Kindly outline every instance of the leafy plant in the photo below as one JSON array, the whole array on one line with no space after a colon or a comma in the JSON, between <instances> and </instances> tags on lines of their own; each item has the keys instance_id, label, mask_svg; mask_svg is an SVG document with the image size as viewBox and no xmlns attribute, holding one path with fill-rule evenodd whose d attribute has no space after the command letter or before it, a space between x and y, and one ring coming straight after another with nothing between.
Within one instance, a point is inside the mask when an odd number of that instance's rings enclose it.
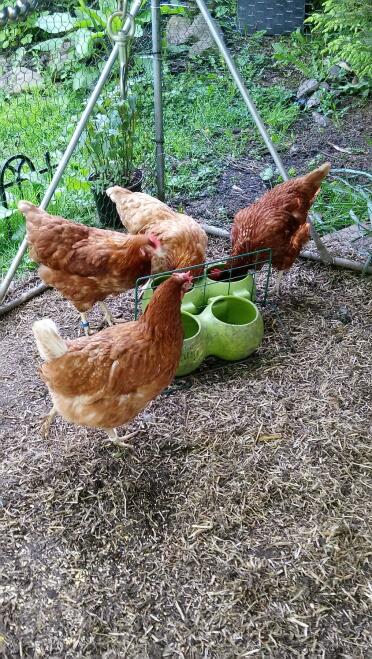
<instances>
[{"instance_id":1,"label":"leafy plant","mask_svg":"<svg viewBox=\"0 0 372 659\"><path fill-rule=\"evenodd\" d=\"M218 21L221 26L225 28L230 28L230 29L236 25L237 9L237 0L213 0L210 4L211 13Z\"/></svg>"},{"instance_id":2,"label":"leafy plant","mask_svg":"<svg viewBox=\"0 0 372 659\"><path fill-rule=\"evenodd\" d=\"M96 64L97 58L107 54L111 46L110 40L107 34L107 21L109 17L116 9L116 0L99 0L94 9L83 0L78 0L78 4L73 13L65 12L44 12L38 19L36 23L39 29L47 34L56 35L35 45L33 50L50 54L63 52L63 57L50 57L49 68L52 75L57 75L58 79L73 78L73 90L88 88L97 77ZM148 22L152 19L146 10L140 13L136 20L135 38L141 36L142 32L141 24ZM122 24L120 17L115 17L111 27L115 31L121 30ZM91 63L93 67L87 68L87 63Z\"/></svg>"},{"instance_id":3,"label":"leafy plant","mask_svg":"<svg viewBox=\"0 0 372 659\"><path fill-rule=\"evenodd\" d=\"M329 61L324 59L322 52L324 45L322 39L311 38L307 35L303 34L300 30L297 30L290 35L282 37L277 41L272 44L274 60L283 66L293 66L305 76L314 78L318 80L323 79L326 75L329 65Z\"/></svg>"},{"instance_id":4,"label":"leafy plant","mask_svg":"<svg viewBox=\"0 0 372 659\"><path fill-rule=\"evenodd\" d=\"M45 12L37 19L36 24L43 32L52 35L65 35L63 36L55 36L34 46L34 50L48 52L59 51L67 42L73 58L79 61L87 60L93 57L97 48L108 49L110 43L106 32L107 20L110 14L116 10L115 0L99 0L98 9L93 9L86 4L85 0L79 0L78 5L74 11L74 15L68 12ZM120 29L122 21L118 18L114 20L113 28Z\"/></svg>"},{"instance_id":5,"label":"leafy plant","mask_svg":"<svg viewBox=\"0 0 372 659\"><path fill-rule=\"evenodd\" d=\"M372 78L372 60L371 56L372 34L372 15L370 3L363 0L325 0L322 7L322 11L315 12L306 21L312 25L313 32L321 35L324 39L324 46L323 53L346 61L359 78Z\"/></svg>"},{"instance_id":6,"label":"leafy plant","mask_svg":"<svg viewBox=\"0 0 372 659\"><path fill-rule=\"evenodd\" d=\"M84 0L80 0L79 8L76 11L76 17L66 12L44 13L38 18L37 23L38 27L46 33L53 35L65 35L65 36L53 37L34 46L34 50L49 52L57 52L66 42L68 38L70 49L78 60L85 60L91 57L93 54L95 46L105 40L106 36L105 28L106 26L106 20L96 12L90 9L85 5Z\"/></svg>"},{"instance_id":7,"label":"leafy plant","mask_svg":"<svg viewBox=\"0 0 372 659\"><path fill-rule=\"evenodd\" d=\"M24 21L12 23L8 23L4 29L0 31L0 49L4 50L17 48L19 46L24 46L30 44L33 40L33 29L35 26L35 16L31 15Z\"/></svg>"},{"instance_id":8,"label":"leafy plant","mask_svg":"<svg viewBox=\"0 0 372 659\"><path fill-rule=\"evenodd\" d=\"M135 95L128 94L126 100L122 100L117 90L108 93L97 105L98 111L88 124L85 135L84 143L87 154L87 165L92 173L93 186L96 191L101 191L113 184L128 185L131 181L134 168L134 138L137 116Z\"/></svg>"},{"instance_id":9,"label":"leafy plant","mask_svg":"<svg viewBox=\"0 0 372 659\"><path fill-rule=\"evenodd\" d=\"M332 231L338 230L351 225L355 222L355 218L361 218L363 223L367 223L368 211L370 211L370 195L363 190L364 189L349 185L347 181L334 180L332 181L324 181L322 187L322 192L316 200L313 206L315 214L317 228L322 235Z\"/></svg>"}]
</instances>

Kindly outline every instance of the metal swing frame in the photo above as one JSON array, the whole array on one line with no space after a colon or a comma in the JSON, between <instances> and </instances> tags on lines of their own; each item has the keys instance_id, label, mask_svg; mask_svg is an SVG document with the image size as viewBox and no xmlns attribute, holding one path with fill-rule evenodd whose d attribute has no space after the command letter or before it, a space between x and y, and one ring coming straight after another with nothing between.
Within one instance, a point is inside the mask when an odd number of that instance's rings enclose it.
<instances>
[{"instance_id":1,"label":"metal swing frame","mask_svg":"<svg viewBox=\"0 0 372 659\"><path fill-rule=\"evenodd\" d=\"M112 51L101 73L71 138L40 203L41 209L46 209L56 189L89 119L96 103L116 61L119 57L122 70L124 48L128 38L132 34L136 16L142 7L142 0L133 0L129 11L125 13L127 6L127 0L123 3L119 2L118 15L123 16L123 25L114 42ZM156 174L158 197L164 199L165 186L164 181L164 146L161 55L160 0L151 0L152 34L152 47L154 90L155 137L156 149ZM198 7L242 97L267 148L272 157L283 180L288 180L288 174L260 116L231 55L225 44L222 33L209 11L204 0L194 0ZM0 286L0 303L4 299L27 248L27 240L25 237ZM333 259L323 244L312 223L310 215L312 236L322 259L326 263L331 263Z\"/></svg>"}]
</instances>

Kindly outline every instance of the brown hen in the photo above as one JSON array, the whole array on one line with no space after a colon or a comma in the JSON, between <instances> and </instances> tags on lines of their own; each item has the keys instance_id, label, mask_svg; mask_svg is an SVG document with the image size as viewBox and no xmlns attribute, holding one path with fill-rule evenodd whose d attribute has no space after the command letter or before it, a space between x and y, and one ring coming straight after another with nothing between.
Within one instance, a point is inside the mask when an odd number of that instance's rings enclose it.
<instances>
[{"instance_id":1,"label":"brown hen","mask_svg":"<svg viewBox=\"0 0 372 659\"><path fill-rule=\"evenodd\" d=\"M317 169L303 176L292 179L278 185L266 193L254 203L248 207L241 210L235 215L231 232L231 239L232 245L231 256L236 257L242 254L270 247L272 251L272 265L280 272L275 286L278 292L283 272L290 269L305 243L310 239L310 226L307 221L308 214L310 207L320 190L322 181L330 170L330 163L326 163ZM242 275L251 265L268 258L269 252L263 252L256 256L237 258L228 262L227 268L238 267ZM219 275L214 269L213 274L216 279Z\"/></svg>"},{"instance_id":2,"label":"brown hen","mask_svg":"<svg viewBox=\"0 0 372 659\"><path fill-rule=\"evenodd\" d=\"M206 233L192 217L174 211L165 204L147 194L127 190L118 186L113 186L106 191L108 195L115 204L121 221L130 233L153 234L157 236L164 248L164 255L160 257L155 257L157 271L166 271L198 265L205 262L205 252L208 242ZM202 273L203 268L192 270L194 276Z\"/></svg>"},{"instance_id":3,"label":"brown hen","mask_svg":"<svg viewBox=\"0 0 372 659\"><path fill-rule=\"evenodd\" d=\"M157 272L153 259L163 254L160 242L157 237L149 234L145 236L132 236L112 231L89 227L71 222L59 216L54 216L26 201L21 201L17 207L26 217L27 238L30 249L30 255L33 260L40 263L39 276L45 283L59 290L62 295L72 303L81 314L82 324L86 334L90 333L86 314L97 301L100 305L106 320L110 326L115 322L103 300L111 294L118 294L135 286L137 278Z\"/></svg>"},{"instance_id":4,"label":"brown hen","mask_svg":"<svg viewBox=\"0 0 372 659\"><path fill-rule=\"evenodd\" d=\"M183 329L181 320L180 305L183 294L190 288L192 279L189 273L175 273L157 288L145 312L138 320L105 329L91 337L84 337L66 342L60 335L53 321L47 318L34 323L33 330L39 352L45 362L41 368L41 376L47 385L53 401L53 408L46 421L45 431L57 412L68 421L80 425L105 429L112 440L117 439L116 427L131 420L170 383L174 376L180 359L183 342Z\"/></svg>"}]
</instances>

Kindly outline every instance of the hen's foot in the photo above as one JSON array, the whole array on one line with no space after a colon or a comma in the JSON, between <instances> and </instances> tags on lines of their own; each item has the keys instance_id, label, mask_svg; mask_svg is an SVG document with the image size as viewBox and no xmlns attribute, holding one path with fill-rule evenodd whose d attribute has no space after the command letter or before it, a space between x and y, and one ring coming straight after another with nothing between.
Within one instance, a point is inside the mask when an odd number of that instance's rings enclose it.
<instances>
[{"instance_id":1,"label":"hen's foot","mask_svg":"<svg viewBox=\"0 0 372 659\"><path fill-rule=\"evenodd\" d=\"M95 333L104 329L107 328L108 323L104 320L98 325L96 326L91 326L92 329L93 327ZM112 322L108 324L110 327L120 323L124 323L128 321L121 319L111 318Z\"/></svg>"},{"instance_id":2,"label":"hen's foot","mask_svg":"<svg viewBox=\"0 0 372 659\"><path fill-rule=\"evenodd\" d=\"M110 311L105 303L100 301L99 303L98 303L100 307L104 317L105 322L110 326L112 326L115 324L115 320L112 315Z\"/></svg>"},{"instance_id":3,"label":"hen's foot","mask_svg":"<svg viewBox=\"0 0 372 659\"><path fill-rule=\"evenodd\" d=\"M111 313L106 304L102 302L99 302L99 307L100 305L104 318L104 322L108 324L110 326L114 326L112 325L128 322L126 321L127 320L114 318ZM104 325L104 324L100 326L100 330Z\"/></svg>"},{"instance_id":4,"label":"hen's foot","mask_svg":"<svg viewBox=\"0 0 372 659\"><path fill-rule=\"evenodd\" d=\"M279 271L276 278L276 282L274 287L273 290L273 294L279 297L280 293L280 289L281 283L283 276L284 272L283 271Z\"/></svg>"},{"instance_id":5,"label":"hen's foot","mask_svg":"<svg viewBox=\"0 0 372 659\"><path fill-rule=\"evenodd\" d=\"M40 430L43 438L47 439L49 432L50 426L52 423L54 419L57 414L57 410L53 407L49 413L43 420Z\"/></svg>"},{"instance_id":6,"label":"hen's foot","mask_svg":"<svg viewBox=\"0 0 372 659\"><path fill-rule=\"evenodd\" d=\"M133 449L133 445L124 441L132 438L138 435L142 431L138 430L131 433L127 433L124 437L119 437L115 428L113 429L106 429L106 432L110 440L110 443L122 448L126 448L131 450Z\"/></svg>"}]
</instances>

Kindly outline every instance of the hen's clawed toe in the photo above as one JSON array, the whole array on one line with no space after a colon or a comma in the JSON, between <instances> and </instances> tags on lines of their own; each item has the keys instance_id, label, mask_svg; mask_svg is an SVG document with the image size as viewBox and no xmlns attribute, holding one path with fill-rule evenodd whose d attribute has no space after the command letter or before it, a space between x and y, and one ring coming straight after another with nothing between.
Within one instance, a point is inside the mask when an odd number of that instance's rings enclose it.
<instances>
[{"instance_id":1,"label":"hen's clawed toe","mask_svg":"<svg viewBox=\"0 0 372 659\"><path fill-rule=\"evenodd\" d=\"M125 449L129 450L133 450L133 445L130 444L120 440L119 436L117 439L111 439L109 440L108 445L112 445Z\"/></svg>"},{"instance_id":2,"label":"hen's clawed toe","mask_svg":"<svg viewBox=\"0 0 372 659\"><path fill-rule=\"evenodd\" d=\"M57 410L53 407L52 409L46 417L45 416L41 425L40 430L41 434L44 439L47 439L49 434L50 426L52 423L54 419L57 414Z\"/></svg>"},{"instance_id":3,"label":"hen's clawed toe","mask_svg":"<svg viewBox=\"0 0 372 659\"><path fill-rule=\"evenodd\" d=\"M131 433L128 433L122 437L119 437L115 428L113 429L106 429L107 434L110 440L110 443L120 447L128 449L133 450L133 445L124 441L134 437L138 435L142 430L138 430Z\"/></svg>"}]
</instances>

